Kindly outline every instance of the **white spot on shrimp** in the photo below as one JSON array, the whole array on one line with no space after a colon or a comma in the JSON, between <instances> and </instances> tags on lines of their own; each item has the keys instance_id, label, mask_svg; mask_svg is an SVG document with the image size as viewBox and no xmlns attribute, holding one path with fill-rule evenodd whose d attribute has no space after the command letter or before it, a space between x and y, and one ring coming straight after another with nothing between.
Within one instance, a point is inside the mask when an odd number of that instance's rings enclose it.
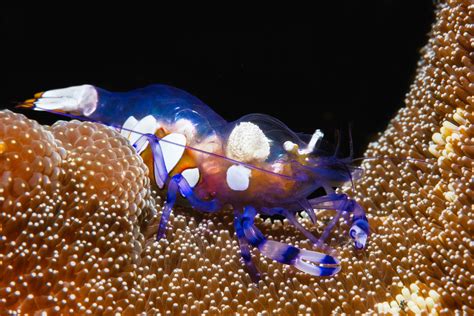
<instances>
[{"instance_id":1,"label":"white spot on shrimp","mask_svg":"<svg viewBox=\"0 0 474 316\"><path fill-rule=\"evenodd\" d=\"M162 138L159 142L161 148L166 169L169 174L176 165L177 165L184 153L185 149L186 142L186 138L183 134L175 133L171 133Z\"/></svg>"},{"instance_id":2,"label":"white spot on shrimp","mask_svg":"<svg viewBox=\"0 0 474 316\"><path fill-rule=\"evenodd\" d=\"M229 187L230 188L235 191L244 191L248 189L251 175L251 170L245 166L239 165L233 165L227 170L226 181Z\"/></svg>"},{"instance_id":3,"label":"white spot on shrimp","mask_svg":"<svg viewBox=\"0 0 474 316\"><path fill-rule=\"evenodd\" d=\"M191 187L193 187L199 182L200 174L199 169L197 168L190 168L192 169L187 169L185 170L181 173Z\"/></svg>"},{"instance_id":4,"label":"white spot on shrimp","mask_svg":"<svg viewBox=\"0 0 474 316\"><path fill-rule=\"evenodd\" d=\"M128 139L130 138L131 130L137 125L138 121L134 116L130 116L125 122L122 127L124 128L120 131L121 135Z\"/></svg>"},{"instance_id":5,"label":"white spot on shrimp","mask_svg":"<svg viewBox=\"0 0 474 316\"><path fill-rule=\"evenodd\" d=\"M186 138L190 140L194 139L196 135L196 128L195 128L193 123L190 121L186 119L179 119L175 124L174 128L176 129L174 131L185 135Z\"/></svg>"},{"instance_id":6,"label":"white spot on shrimp","mask_svg":"<svg viewBox=\"0 0 474 316\"><path fill-rule=\"evenodd\" d=\"M136 125L132 128L129 128L134 131L130 133L129 140L130 142L133 146L143 134L154 134L158 127L158 125L156 120L152 115L148 115L138 121ZM137 148L137 152L139 153L144 149L145 149L148 144L148 142L147 142L140 146L142 148Z\"/></svg>"},{"instance_id":7,"label":"white spot on shrimp","mask_svg":"<svg viewBox=\"0 0 474 316\"><path fill-rule=\"evenodd\" d=\"M298 148L298 145L290 141L285 141L283 145L284 149L288 152L290 152Z\"/></svg>"}]
</instances>

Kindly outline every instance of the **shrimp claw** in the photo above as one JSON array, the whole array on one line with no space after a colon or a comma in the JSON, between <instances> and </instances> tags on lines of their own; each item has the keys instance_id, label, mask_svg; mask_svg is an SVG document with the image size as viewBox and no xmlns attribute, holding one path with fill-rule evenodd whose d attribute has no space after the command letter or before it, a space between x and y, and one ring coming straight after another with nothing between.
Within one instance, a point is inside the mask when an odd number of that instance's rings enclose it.
<instances>
[{"instance_id":1,"label":"shrimp claw","mask_svg":"<svg viewBox=\"0 0 474 316\"><path fill-rule=\"evenodd\" d=\"M354 246L358 251L365 248L367 239L370 234L370 229L367 217L366 217L364 209L355 201L351 199L350 200L346 194L339 194L333 193L324 196L309 200L310 204L316 209L335 209L337 213L326 227L323 232L319 240L319 244L322 245L342 215L345 219L350 214L352 214L352 219L350 223L351 227L349 233L350 237L354 240Z\"/></svg>"},{"instance_id":2,"label":"shrimp claw","mask_svg":"<svg viewBox=\"0 0 474 316\"><path fill-rule=\"evenodd\" d=\"M267 257L280 263L292 265L301 271L316 276L331 276L340 271L340 262L333 257L325 254L313 251L305 250L280 242L267 239L262 233L254 224L254 218L257 213L254 207L246 206L243 215L240 216L241 224L245 239L253 246L258 248L261 253Z\"/></svg>"}]
</instances>

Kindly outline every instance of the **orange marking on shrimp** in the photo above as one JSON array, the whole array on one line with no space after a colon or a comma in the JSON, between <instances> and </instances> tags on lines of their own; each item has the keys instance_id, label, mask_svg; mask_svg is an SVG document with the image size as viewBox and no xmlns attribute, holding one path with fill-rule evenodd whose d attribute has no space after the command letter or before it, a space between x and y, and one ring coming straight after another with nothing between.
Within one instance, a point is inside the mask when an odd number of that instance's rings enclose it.
<instances>
[{"instance_id":1,"label":"orange marking on shrimp","mask_svg":"<svg viewBox=\"0 0 474 316\"><path fill-rule=\"evenodd\" d=\"M6 143L4 141L0 141L0 154L2 154L6 151L7 147Z\"/></svg>"}]
</instances>

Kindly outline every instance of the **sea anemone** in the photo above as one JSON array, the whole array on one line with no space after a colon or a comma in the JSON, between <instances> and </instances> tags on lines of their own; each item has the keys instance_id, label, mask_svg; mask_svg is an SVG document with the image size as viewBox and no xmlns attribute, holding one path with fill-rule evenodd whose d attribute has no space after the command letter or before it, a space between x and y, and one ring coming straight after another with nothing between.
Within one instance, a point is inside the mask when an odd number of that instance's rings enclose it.
<instances>
[{"instance_id":1,"label":"sea anemone","mask_svg":"<svg viewBox=\"0 0 474 316\"><path fill-rule=\"evenodd\" d=\"M363 161L365 173L354 187L345 190L367 210L372 232L366 251L354 251L348 236L348 227L343 223L330 235L329 242L340 254L342 269L335 277L315 278L254 253L262 279L255 285L244 270L233 228L231 213L224 210L216 214L205 215L186 209L175 209L170 219L167 237L157 243L154 239L159 213L160 200L151 192L147 168L122 136L111 129L94 123L60 122L50 127L43 127L23 116L6 111L0 112L0 263L0 309L11 312L37 312L112 314L116 312L133 315L140 312L168 314L271 314L388 313L405 312L433 314L459 311L474 315L473 208L474 104L473 28L474 6L470 1L456 0L438 5L437 16L428 44L423 50L416 78L406 99L406 107L402 108L378 140L370 145L366 155L374 158ZM257 224L269 238L310 249L311 244L288 223L257 218ZM315 226L307 219L300 219L304 226L319 236L330 213L319 213L319 221Z\"/></svg>"},{"instance_id":2,"label":"sea anemone","mask_svg":"<svg viewBox=\"0 0 474 316\"><path fill-rule=\"evenodd\" d=\"M124 311L128 305L126 292L134 286L135 278L134 266L140 262L144 238L140 229L155 212L149 184L148 170L126 139L107 127L96 124L76 122L58 122L48 129L21 115L6 111L0 111L0 137L4 148L0 156L1 193L0 234L0 309L4 311L26 313L38 311L69 313Z\"/></svg>"}]
</instances>

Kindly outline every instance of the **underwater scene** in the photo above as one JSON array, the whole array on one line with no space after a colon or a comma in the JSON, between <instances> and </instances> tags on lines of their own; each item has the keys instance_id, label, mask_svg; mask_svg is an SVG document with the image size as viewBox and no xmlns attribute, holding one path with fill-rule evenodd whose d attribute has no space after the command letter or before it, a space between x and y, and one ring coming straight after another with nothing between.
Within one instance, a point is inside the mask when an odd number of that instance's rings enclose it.
<instances>
[{"instance_id":1,"label":"underwater scene","mask_svg":"<svg viewBox=\"0 0 474 316\"><path fill-rule=\"evenodd\" d=\"M313 134L302 134L285 124L285 115L248 114L232 121L191 93L168 84L156 83L122 93L87 84L52 88L43 92L31 91L31 97L8 109L0 109L0 315L386 315L474 315L474 177L474 5L471 1L455 0L436 4L435 20L417 65L416 75L395 117L384 123L388 127L367 146L362 158L355 158L350 130L348 154L340 154L339 141L331 147L324 130L315 128ZM42 113L57 118L51 125L35 119Z\"/></svg>"}]
</instances>

